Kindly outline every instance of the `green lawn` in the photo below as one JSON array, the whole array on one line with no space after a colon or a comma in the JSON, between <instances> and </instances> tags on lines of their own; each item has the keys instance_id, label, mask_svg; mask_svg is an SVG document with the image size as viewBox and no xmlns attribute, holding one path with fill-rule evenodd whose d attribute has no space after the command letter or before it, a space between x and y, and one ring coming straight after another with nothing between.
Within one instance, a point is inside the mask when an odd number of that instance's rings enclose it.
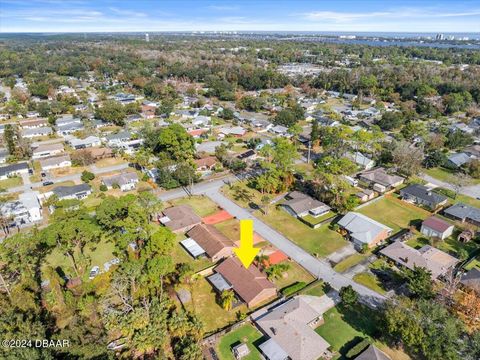
<instances>
[{"instance_id":1,"label":"green lawn","mask_svg":"<svg viewBox=\"0 0 480 360\"><path fill-rule=\"evenodd\" d=\"M428 175L432 177L441 181L448 182L450 181L451 177L457 173L455 170L452 170L440 167L435 167L437 168L424 169L423 172ZM476 184L480 183L480 179L472 179L472 184Z\"/></svg>"},{"instance_id":2,"label":"green lawn","mask_svg":"<svg viewBox=\"0 0 480 360\"><path fill-rule=\"evenodd\" d=\"M324 288L325 284L321 281L317 281L317 282L313 284L307 288L301 291L303 292L300 292L304 295L317 296L323 296L325 293Z\"/></svg>"},{"instance_id":3,"label":"green lawn","mask_svg":"<svg viewBox=\"0 0 480 360\"><path fill-rule=\"evenodd\" d=\"M347 241L338 233L329 229L326 224L317 229L312 228L290 215L285 211L277 207L273 208L266 215L259 211L254 212L256 217L265 222L280 232L301 247L312 254L324 257L341 248L347 245Z\"/></svg>"},{"instance_id":4,"label":"green lawn","mask_svg":"<svg viewBox=\"0 0 480 360\"><path fill-rule=\"evenodd\" d=\"M273 282L279 291L280 291L284 288L297 282L303 282L307 284L313 281L315 279L309 273L294 261L289 261L288 263L290 266L289 270L284 274L284 276L278 279L273 279Z\"/></svg>"},{"instance_id":5,"label":"green lawn","mask_svg":"<svg viewBox=\"0 0 480 360\"><path fill-rule=\"evenodd\" d=\"M232 347L240 343L246 343L250 350L250 354L242 359L245 360L255 360L260 359L260 353L257 349L257 347L261 342L262 334L251 325L249 324L245 324L239 328L223 336L220 340L217 349L220 360L236 360L231 351Z\"/></svg>"},{"instance_id":6,"label":"green lawn","mask_svg":"<svg viewBox=\"0 0 480 360\"><path fill-rule=\"evenodd\" d=\"M470 253L478 248L478 245L472 241L465 243L458 241L456 237L456 233L452 234L454 235L442 241L437 241L431 244L431 240L423 236L419 236L408 241L407 240L407 245L411 246L417 249L421 248L425 245L431 245L441 250L451 254L455 256L461 249L465 249L466 252L470 254Z\"/></svg>"},{"instance_id":7,"label":"green lawn","mask_svg":"<svg viewBox=\"0 0 480 360\"><path fill-rule=\"evenodd\" d=\"M358 212L363 214L391 228L396 232L403 228L407 228L413 224L420 222L431 215L428 211L422 209L392 197L386 196L384 198L368 206L361 208Z\"/></svg>"},{"instance_id":8,"label":"green lawn","mask_svg":"<svg viewBox=\"0 0 480 360\"><path fill-rule=\"evenodd\" d=\"M371 337L377 335L380 330L377 324L377 313L363 305L357 304L353 309L349 310L340 305L329 310L323 314L324 324L318 327L315 331L327 341L333 349L343 355L361 339L367 337Z\"/></svg>"},{"instance_id":9,"label":"green lawn","mask_svg":"<svg viewBox=\"0 0 480 360\"><path fill-rule=\"evenodd\" d=\"M386 290L383 288L381 283L378 278L374 275L370 273L364 272L365 273L360 273L355 275L353 278L354 281L365 286L378 293L383 295L386 294Z\"/></svg>"},{"instance_id":10,"label":"green lawn","mask_svg":"<svg viewBox=\"0 0 480 360\"><path fill-rule=\"evenodd\" d=\"M368 254L365 254L355 253L344 259L342 261L335 265L334 270L341 273L356 265L362 261L367 257L368 257Z\"/></svg>"},{"instance_id":11,"label":"green lawn","mask_svg":"<svg viewBox=\"0 0 480 360\"><path fill-rule=\"evenodd\" d=\"M480 270L480 258L477 257L466 264L465 269L466 270L470 270L474 268L476 268Z\"/></svg>"},{"instance_id":12,"label":"green lawn","mask_svg":"<svg viewBox=\"0 0 480 360\"><path fill-rule=\"evenodd\" d=\"M312 225L316 225L327 219L335 216L335 213L331 211L330 211L325 214L318 217L315 217L311 215L304 216L302 219Z\"/></svg>"},{"instance_id":13,"label":"green lawn","mask_svg":"<svg viewBox=\"0 0 480 360\"><path fill-rule=\"evenodd\" d=\"M240 237L240 224L239 220L235 219L230 219L225 221L224 221L214 225L217 229L230 239L234 241L239 241Z\"/></svg>"},{"instance_id":14,"label":"green lawn","mask_svg":"<svg viewBox=\"0 0 480 360\"><path fill-rule=\"evenodd\" d=\"M14 187L23 185L23 181L21 177L19 176L13 176L15 177L11 177L4 180L0 180L0 189L8 189Z\"/></svg>"},{"instance_id":15,"label":"green lawn","mask_svg":"<svg viewBox=\"0 0 480 360\"><path fill-rule=\"evenodd\" d=\"M205 332L208 334L213 332L237 321L236 318L236 313L239 311L246 313L248 308L243 304L236 308L229 311L224 310L217 302L217 295L212 287L205 278L199 278L192 284L188 288L192 296L192 302L187 304L187 308L197 315L204 325Z\"/></svg>"},{"instance_id":16,"label":"green lawn","mask_svg":"<svg viewBox=\"0 0 480 360\"><path fill-rule=\"evenodd\" d=\"M172 206L179 205L188 205L192 207L194 211L198 216L203 217L211 215L215 213L221 209L211 200L207 197L202 195L198 196L185 197L169 201Z\"/></svg>"}]
</instances>

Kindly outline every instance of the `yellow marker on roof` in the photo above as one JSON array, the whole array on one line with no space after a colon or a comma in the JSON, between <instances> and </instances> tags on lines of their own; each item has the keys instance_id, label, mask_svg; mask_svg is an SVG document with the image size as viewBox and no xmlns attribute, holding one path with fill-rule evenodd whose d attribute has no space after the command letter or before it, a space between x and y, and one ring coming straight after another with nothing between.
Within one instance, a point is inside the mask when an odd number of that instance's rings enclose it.
<instances>
[{"instance_id":1,"label":"yellow marker on roof","mask_svg":"<svg viewBox=\"0 0 480 360\"><path fill-rule=\"evenodd\" d=\"M243 264L245 268L249 267L260 250L261 249L253 247L253 220L240 220L240 248L233 248L236 255Z\"/></svg>"}]
</instances>

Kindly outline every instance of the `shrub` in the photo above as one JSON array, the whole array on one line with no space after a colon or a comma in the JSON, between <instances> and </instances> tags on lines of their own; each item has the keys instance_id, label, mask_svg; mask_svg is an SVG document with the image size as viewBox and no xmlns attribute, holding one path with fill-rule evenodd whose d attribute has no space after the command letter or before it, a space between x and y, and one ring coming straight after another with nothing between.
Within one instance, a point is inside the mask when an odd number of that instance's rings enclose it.
<instances>
[{"instance_id":1,"label":"shrub","mask_svg":"<svg viewBox=\"0 0 480 360\"><path fill-rule=\"evenodd\" d=\"M103 184L99 187L100 191L104 192L108 190L107 186L104 184Z\"/></svg>"},{"instance_id":2,"label":"shrub","mask_svg":"<svg viewBox=\"0 0 480 360\"><path fill-rule=\"evenodd\" d=\"M353 346L346 354L346 357L349 359L353 359L355 358L368 347L371 343L370 339L366 338L362 339L357 345Z\"/></svg>"},{"instance_id":3,"label":"shrub","mask_svg":"<svg viewBox=\"0 0 480 360\"><path fill-rule=\"evenodd\" d=\"M289 296L299 291L305 287L307 283L303 282L297 282L281 290L282 295L285 296Z\"/></svg>"},{"instance_id":4,"label":"shrub","mask_svg":"<svg viewBox=\"0 0 480 360\"><path fill-rule=\"evenodd\" d=\"M91 172L87 171L83 171L81 176L81 180L84 182L88 183L89 182L95 178L95 175Z\"/></svg>"}]
</instances>

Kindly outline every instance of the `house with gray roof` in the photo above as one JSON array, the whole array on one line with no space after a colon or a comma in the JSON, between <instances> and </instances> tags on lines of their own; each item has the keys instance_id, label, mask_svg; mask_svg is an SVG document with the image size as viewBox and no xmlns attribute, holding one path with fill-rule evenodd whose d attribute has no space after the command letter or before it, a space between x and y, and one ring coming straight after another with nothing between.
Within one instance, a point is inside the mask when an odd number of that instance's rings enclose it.
<instances>
[{"instance_id":1,"label":"house with gray roof","mask_svg":"<svg viewBox=\"0 0 480 360\"><path fill-rule=\"evenodd\" d=\"M480 226L480 209L466 204L458 203L444 210L444 215L458 221L471 223L475 225Z\"/></svg>"},{"instance_id":2,"label":"house with gray roof","mask_svg":"<svg viewBox=\"0 0 480 360\"><path fill-rule=\"evenodd\" d=\"M27 138L46 136L53 134L53 131L51 127L39 127L35 128L31 128L23 129L21 132L22 137Z\"/></svg>"},{"instance_id":3,"label":"house with gray roof","mask_svg":"<svg viewBox=\"0 0 480 360\"><path fill-rule=\"evenodd\" d=\"M51 190L51 194L57 196L59 200L77 199L80 200L85 198L92 193L90 185L83 183L83 184L68 186L57 186Z\"/></svg>"},{"instance_id":4,"label":"house with gray roof","mask_svg":"<svg viewBox=\"0 0 480 360\"><path fill-rule=\"evenodd\" d=\"M400 196L404 201L411 202L416 204L423 205L433 210L434 210L441 206L446 205L447 201L448 200L446 196L439 194L424 186L420 184L413 184L400 190Z\"/></svg>"},{"instance_id":5,"label":"house with gray roof","mask_svg":"<svg viewBox=\"0 0 480 360\"><path fill-rule=\"evenodd\" d=\"M473 160L472 159L472 157L471 157L467 154L463 152L459 152L461 153L456 153L450 154L447 158L446 166L450 168L454 168L457 169Z\"/></svg>"},{"instance_id":6,"label":"house with gray roof","mask_svg":"<svg viewBox=\"0 0 480 360\"><path fill-rule=\"evenodd\" d=\"M298 217L303 217L309 215L309 214L314 217L319 217L329 212L330 211L330 207L322 202L313 198L306 194L302 193L298 191L294 191L287 194L285 203L280 204L287 212L293 216Z\"/></svg>"},{"instance_id":7,"label":"house with gray roof","mask_svg":"<svg viewBox=\"0 0 480 360\"><path fill-rule=\"evenodd\" d=\"M68 139L68 143L75 149L82 149L91 147L100 146L101 144L101 139L95 136L88 136L87 138L81 139L74 137Z\"/></svg>"},{"instance_id":8,"label":"house with gray roof","mask_svg":"<svg viewBox=\"0 0 480 360\"><path fill-rule=\"evenodd\" d=\"M23 174L27 174L29 170L28 164L25 162L21 162L23 163L18 163L6 165L7 166L0 167L0 180L3 180L13 176Z\"/></svg>"},{"instance_id":9,"label":"house with gray roof","mask_svg":"<svg viewBox=\"0 0 480 360\"><path fill-rule=\"evenodd\" d=\"M316 333L314 329L323 323L323 313L334 306L338 300L330 298L327 294L321 297L301 295L292 298L279 305L275 306L258 316L254 314L252 316L256 325L268 339L258 346L265 358L271 360L284 359L299 360L316 360L322 358L330 358L331 354L329 350L330 344L322 337Z\"/></svg>"},{"instance_id":10,"label":"house with gray roof","mask_svg":"<svg viewBox=\"0 0 480 360\"><path fill-rule=\"evenodd\" d=\"M125 172L119 174L110 176L106 176L102 178L102 182L108 189L112 189L116 185L123 191L129 191L135 189L136 185L139 181L137 174L134 172Z\"/></svg>"},{"instance_id":11,"label":"house with gray roof","mask_svg":"<svg viewBox=\"0 0 480 360\"><path fill-rule=\"evenodd\" d=\"M388 238L392 234L392 229L362 214L354 212L349 212L339 220L337 224L343 229L346 230L350 239L358 250L361 250L365 245L371 248Z\"/></svg>"},{"instance_id":12,"label":"house with gray roof","mask_svg":"<svg viewBox=\"0 0 480 360\"><path fill-rule=\"evenodd\" d=\"M374 345L371 344L354 359L356 360L391 360L391 358L385 353L379 349Z\"/></svg>"},{"instance_id":13,"label":"house with gray roof","mask_svg":"<svg viewBox=\"0 0 480 360\"><path fill-rule=\"evenodd\" d=\"M460 282L464 287L471 289L480 294L480 271L479 269L475 267L470 270L466 273L462 275Z\"/></svg>"},{"instance_id":14,"label":"house with gray roof","mask_svg":"<svg viewBox=\"0 0 480 360\"><path fill-rule=\"evenodd\" d=\"M405 180L403 177L393 174L388 173L385 168L381 167L376 168L368 170L361 172L358 176L359 180L365 183L376 191L382 193L389 190L394 188L402 184Z\"/></svg>"}]
</instances>

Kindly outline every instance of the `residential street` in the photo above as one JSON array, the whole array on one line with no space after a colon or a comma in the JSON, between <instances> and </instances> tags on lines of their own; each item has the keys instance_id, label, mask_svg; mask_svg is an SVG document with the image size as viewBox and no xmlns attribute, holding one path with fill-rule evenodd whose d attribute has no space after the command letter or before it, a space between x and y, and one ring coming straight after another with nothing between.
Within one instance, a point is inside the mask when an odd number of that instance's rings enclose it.
<instances>
[{"instance_id":1,"label":"residential street","mask_svg":"<svg viewBox=\"0 0 480 360\"><path fill-rule=\"evenodd\" d=\"M233 181L237 180L234 176L210 182L203 182L195 185L193 191L193 195L206 195L231 214L239 219L252 219L254 222L254 228L256 232L301 265L315 277L329 283L332 287L338 291L341 287L351 285L361 296L363 301L375 306L384 301L385 297L373 291L334 271L327 262L321 259L317 259L293 243L284 236L267 225L252 215L247 210L240 207L220 193L220 188L229 181ZM185 196L188 194L182 189L177 189L161 194L160 199L165 201Z\"/></svg>"},{"instance_id":2,"label":"residential street","mask_svg":"<svg viewBox=\"0 0 480 360\"><path fill-rule=\"evenodd\" d=\"M460 193L474 198L479 198L480 196L480 185L470 185L472 186L467 186L463 187L460 189ZM450 190L454 190L454 189L452 185L448 183L434 178L428 175L424 174L423 173L420 177L424 180L439 187L445 188Z\"/></svg>"},{"instance_id":3,"label":"residential street","mask_svg":"<svg viewBox=\"0 0 480 360\"><path fill-rule=\"evenodd\" d=\"M96 175L122 170L128 168L127 162L122 164L114 165L112 166L99 168L93 165L89 167L89 170ZM30 183L28 178L28 184L24 178L24 184L20 186L10 188L6 191L9 193L23 192L28 190L31 188L37 188L43 186L43 181L39 182ZM69 175L53 178L49 178L49 180L55 182L53 183L58 183L66 181L77 181L81 180L81 173Z\"/></svg>"}]
</instances>

